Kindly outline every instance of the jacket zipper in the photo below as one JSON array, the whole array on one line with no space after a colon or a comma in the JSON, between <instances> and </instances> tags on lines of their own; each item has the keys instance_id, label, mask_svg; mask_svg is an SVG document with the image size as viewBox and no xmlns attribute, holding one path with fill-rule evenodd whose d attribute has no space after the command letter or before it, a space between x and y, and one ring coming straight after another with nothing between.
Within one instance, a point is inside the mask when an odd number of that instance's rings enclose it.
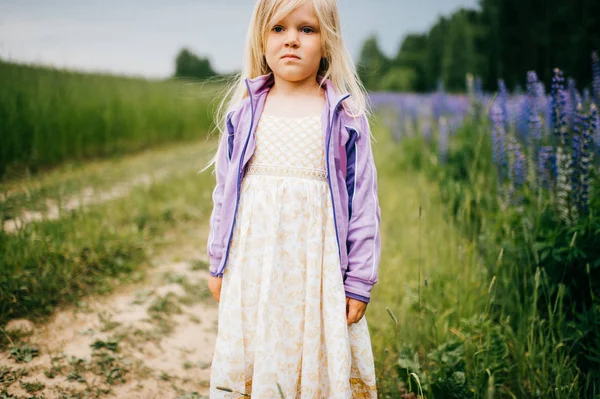
<instances>
[{"instance_id":1,"label":"jacket zipper","mask_svg":"<svg viewBox=\"0 0 600 399\"><path fill-rule=\"evenodd\" d=\"M341 264L341 246L339 240L339 234L337 225L337 221L335 209L335 204L333 191L331 181L331 177L329 161L329 150L333 125L337 109L341 103L343 101L351 95L348 94L341 98L333 109L331 120L329 128L327 144L326 153L326 158L327 174L330 191L333 212L333 216L337 243L338 247L338 254Z\"/></svg>"},{"instance_id":2,"label":"jacket zipper","mask_svg":"<svg viewBox=\"0 0 600 399\"><path fill-rule=\"evenodd\" d=\"M254 104L251 91L249 85L247 78L245 81L249 95L250 99L251 111L251 121L249 131L241 154L240 161L238 167L238 173L236 189L236 204L233 217L232 224L230 228L230 231L225 254L220 270L217 271L217 275L221 276L224 270L226 262L228 257L230 244L233 233L239 202L239 197L241 182L241 177L242 173L241 169L247 147L251 134L255 115L255 111Z\"/></svg>"}]
</instances>

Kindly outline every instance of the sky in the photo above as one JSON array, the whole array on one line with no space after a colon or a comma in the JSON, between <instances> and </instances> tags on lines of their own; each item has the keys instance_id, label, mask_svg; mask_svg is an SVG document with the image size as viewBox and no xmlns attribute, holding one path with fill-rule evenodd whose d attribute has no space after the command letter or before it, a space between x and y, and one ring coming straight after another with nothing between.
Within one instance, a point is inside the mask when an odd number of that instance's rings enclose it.
<instances>
[{"instance_id":1,"label":"sky","mask_svg":"<svg viewBox=\"0 0 600 399\"><path fill-rule=\"evenodd\" d=\"M233 72L241 68L246 29L256 0L0 0L0 58L20 62L52 65L66 68L152 78L163 78L173 75L175 57L181 48L185 47L201 57L208 57L214 70L221 73ZM382 50L389 56L395 55L404 36L409 33L424 33L433 25L439 16L448 14L460 7L476 8L479 0L338 0L344 42L354 59L358 58L363 41L371 35L376 35Z\"/></svg>"}]
</instances>

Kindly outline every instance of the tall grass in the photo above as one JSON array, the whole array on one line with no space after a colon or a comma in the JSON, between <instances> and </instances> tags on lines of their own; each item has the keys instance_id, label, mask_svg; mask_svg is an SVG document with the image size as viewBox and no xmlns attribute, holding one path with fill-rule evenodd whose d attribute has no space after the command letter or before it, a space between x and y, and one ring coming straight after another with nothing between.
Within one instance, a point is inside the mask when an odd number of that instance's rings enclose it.
<instances>
[{"instance_id":1,"label":"tall grass","mask_svg":"<svg viewBox=\"0 0 600 399\"><path fill-rule=\"evenodd\" d=\"M167 142L205 138L211 124L210 106L214 100L216 86L199 82L173 81L153 81L142 79L83 73L37 66L13 64L0 60L0 178L17 177L29 172L56 165L66 160L82 160L99 157L108 157L133 152Z\"/></svg>"}]
</instances>

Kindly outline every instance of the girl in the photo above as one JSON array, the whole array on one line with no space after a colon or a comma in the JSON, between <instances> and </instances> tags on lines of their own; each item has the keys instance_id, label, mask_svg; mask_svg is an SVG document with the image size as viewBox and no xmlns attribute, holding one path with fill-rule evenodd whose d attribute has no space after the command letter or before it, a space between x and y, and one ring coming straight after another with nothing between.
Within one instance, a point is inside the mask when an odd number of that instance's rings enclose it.
<instances>
[{"instance_id":1,"label":"girl","mask_svg":"<svg viewBox=\"0 0 600 399\"><path fill-rule=\"evenodd\" d=\"M210 260L209 288L219 303L218 331L210 379L210 397L297 398L376 398L376 383L369 331L364 313L377 277L380 251L380 211L377 194L377 176L372 156L364 90L358 80L350 57L341 40L336 0L257 0L248 32L244 67L241 78L231 89L229 112L224 116L219 148L215 156L217 183L212 196L214 201L207 249Z\"/></svg>"}]
</instances>

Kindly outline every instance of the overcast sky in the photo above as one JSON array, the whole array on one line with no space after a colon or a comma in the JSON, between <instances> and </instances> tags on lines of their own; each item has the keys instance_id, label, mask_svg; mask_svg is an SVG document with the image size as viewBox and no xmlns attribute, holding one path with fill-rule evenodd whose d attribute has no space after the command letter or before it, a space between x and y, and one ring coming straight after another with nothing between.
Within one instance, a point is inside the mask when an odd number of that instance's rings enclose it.
<instances>
[{"instance_id":1,"label":"overcast sky","mask_svg":"<svg viewBox=\"0 0 600 399\"><path fill-rule=\"evenodd\" d=\"M17 61L32 62L91 71L105 71L113 73L151 77L167 77L173 73L175 55L184 45L200 56L208 56L214 69L224 73L240 69L246 29L255 0L143 0L0 0L0 58ZM395 54L403 36L408 33L426 31L440 15L447 15L458 7L477 7L478 0L338 0L345 44L356 60L365 37L376 34L382 49L389 56Z\"/></svg>"}]
</instances>

